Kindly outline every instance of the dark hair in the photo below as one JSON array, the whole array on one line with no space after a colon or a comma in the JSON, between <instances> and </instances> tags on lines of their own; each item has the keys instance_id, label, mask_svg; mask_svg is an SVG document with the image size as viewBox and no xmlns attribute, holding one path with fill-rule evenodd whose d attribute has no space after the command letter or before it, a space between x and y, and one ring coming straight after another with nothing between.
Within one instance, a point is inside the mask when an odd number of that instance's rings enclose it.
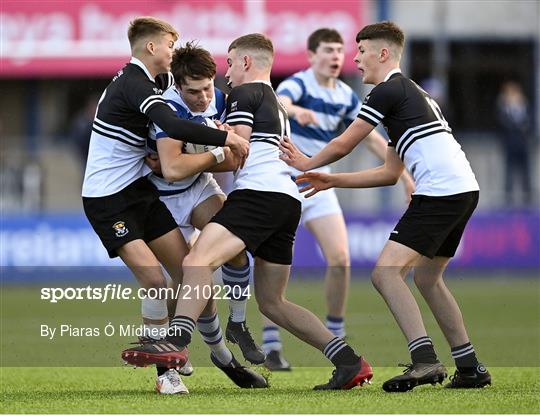
<instances>
[{"instance_id":1,"label":"dark hair","mask_svg":"<svg viewBox=\"0 0 540 416\"><path fill-rule=\"evenodd\" d=\"M211 79L216 75L216 64L210 53L205 49L192 42L188 42L183 46L174 50L172 60L171 67L171 71L177 84L182 85L186 85L186 76L197 80L208 78Z\"/></svg>"},{"instance_id":2,"label":"dark hair","mask_svg":"<svg viewBox=\"0 0 540 416\"><path fill-rule=\"evenodd\" d=\"M175 41L178 39L178 34L172 25L162 20L149 16L142 16L144 17L139 17L130 22L128 33L128 38L132 49L137 41L146 37L163 33L170 33L173 37Z\"/></svg>"},{"instance_id":3,"label":"dark hair","mask_svg":"<svg viewBox=\"0 0 540 416\"><path fill-rule=\"evenodd\" d=\"M332 42L344 44L343 39L341 35L337 30L329 28L320 28L313 32L308 38L307 43L307 47L309 51L315 52L321 42Z\"/></svg>"},{"instance_id":4,"label":"dark hair","mask_svg":"<svg viewBox=\"0 0 540 416\"><path fill-rule=\"evenodd\" d=\"M228 51L229 52L233 49L243 49L257 51L257 50L262 51L269 52L273 57L274 51L272 41L266 36L257 32L252 34L244 35L234 40L229 46Z\"/></svg>"},{"instance_id":5,"label":"dark hair","mask_svg":"<svg viewBox=\"0 0 540 416\"><path fill-rule=\"evenodd\" d=\"M403 31L394 23L390 21L384 21L373 24L365 26L356 36L356 41L357 43L361 40L382 39L392 43L403 49L405 38Z\"/></svg>"}]
</instances>

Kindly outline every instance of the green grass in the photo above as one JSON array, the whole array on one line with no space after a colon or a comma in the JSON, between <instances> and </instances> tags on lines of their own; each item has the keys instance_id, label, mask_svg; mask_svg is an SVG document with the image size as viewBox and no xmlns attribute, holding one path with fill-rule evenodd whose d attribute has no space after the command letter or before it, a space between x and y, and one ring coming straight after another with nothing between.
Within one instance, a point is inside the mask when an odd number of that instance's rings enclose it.
<instances>
[{"instance_id":1,"label":"green grass","mask_svg":"<svg viewBox=\"0 0 540 416\"><path fill-rule=\"evenodd\" d=\"M287 374L271 374L271 388L258 390L241 390L232 385L225 376L214 368L197 368L193 376L184 379L191 391L188 396L160 396L153 392L154 371L150 369L112 368L5 368L3 372L2 401L2 412L9 413L259 413L539 413L540 371L536 368L491 368L494 378L494 385L480 390L450 390L429 386L419 387L408 393L384 393L380 387L383 380L394 375L397 370L388 368L376 368L373 385L348 391L328 392L317 392L310 390L313 385L326 379L330 373L328 368L298 368Z\"/></svg>"},{"instance_id":2,"label":"green grass","mask_svg":"<svg viewBox=\"0 0 540 416\"><path fill-rule=\"evenodd\" d=\"M472 279L466 275L448 282L461 306L469 332L478 354L493 375L494 386L481 390L450 391L426 385L405 394L385 394L380 387L384 380L398 373L397 363L409 361L405 340L381 298L366 280L355 279L351 287L347 317L348 341L376 367L374 385L345 392L312 392L312 386L329 379L331 369L321 353L282 332L286 356L296 369L289 374L271 374L271 389L251 391L237 389L217 370L211 367L207 348L196 335L190 349L190 356L197 372L185 381L192 393L187 397L162 397L153 393L154 371L150 369L134 369L121 367L119 352L133 339L128 337L55 337L52 341L40 336L40 325L70 324L75 327L103 327L110 321L115 325L138 322L139 305L136 301L96 302L73 301L53 304L40 300L38 287L3 287L1 294L1 412L7 413L540 413L540 289L540 279ZM325 317L323 282L293 280L288 291L289 298ZM429 334L433 339L440 358L449 368L453 364L445 340L424 303L419 301ZM254 300L250 300L247 320L257 338L260 334L260 320ZM227 304L223 300L219 304L221 319L225 321ZM233 347L236 357L241 358L238 349Z\"/></svg>"}]
</instances>

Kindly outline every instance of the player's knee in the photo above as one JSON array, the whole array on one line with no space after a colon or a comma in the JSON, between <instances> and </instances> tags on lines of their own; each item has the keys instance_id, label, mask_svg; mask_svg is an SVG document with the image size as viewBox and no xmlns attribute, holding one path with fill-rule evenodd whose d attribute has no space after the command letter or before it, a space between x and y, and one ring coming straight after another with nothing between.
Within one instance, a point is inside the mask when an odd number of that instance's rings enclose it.
<instances>
[{"instance_id":1,"label":"player's knee","mask_svg":"<svg viewBox=\"0 0 540 416\"><path fill-rule=\"evenodd\" d=\"M372 272L371 277L371 281L374 287L375 287L379 292L387 278L384 268L378 267L376 267Z\"/></svg>"},{"instance_id":2,"label":"player's knee","mask_svg":"<svg viewBox=\"0 0 540 416\"><path fill-rule=\"evenodd\" d=\"M238 268L243 267L247 265L249 261L247 255L245 251L243 251L231 259L227 261L227 263L233 266Z\"/></svg>"},{"instance_id":3,"label":"player's knee","mask_svg":"<svg viewBox=\"0 0 540 416\"><path fill-rule=\"evenodd\" d=\"M141 283L141 285L144 289L149 290L159 290L167 287L166 280L162 277L164 276L146 276Z\"/></svg>"},{"instance_id":4,"label":"player's knee","mask_svg":"<svg viewBox=\"0 0 540 416\"><path fill-rule=\"evenodd\" d=\"M257 299L258 307L260 312L271 320L275 318L277 313L281 310L281 307L283 303L283 299L279 297L275 296L258 296Z\"/></svg>"},{"instance_id":5,"label":"player's knee","mask_svg":"<svg viewBox=\"0 0 540 416\"><path fill-rule=\"evenodd\" d=\"M329 267L345 268L350 266L350 257L349 252L346 248L341 250L337 250L329 255L326 259Z\"/></svg>"},{"instance_id":6,"label":"player's knee","mask_svg":"<svg viewBox=\"0 0 540 416\"><path fill-rule=\"evenodd\" d=\"M436 276L428 274L420 273L417 270L414 275L414 280L415 284L420 291L423 291L431 289L438 285L440 279Z\"/></svg>"},{"instance_id":7,"label":"player's knee","mask_svg":"<svg viewBox=\"0 0 540 416\"><path fill-rule=\"evenodd\" d=\"M204 256L197 252L193 250L184 258L182 265L184 269L191 267L200 267L209 266L208 261Z\"/></svg>"},{"instance_id":8,"label":"player's knee","mask_svg":"<svg viewBox=\"0 0 540 416\"><path fill-rule=\"evenodd\" d=\"M260 312L261 313L265 316L276 323L277 318L278 320L277 310L271 303L267 303L261 302L263 303L258 303L258 307Z\"/></svg>"}]
</instances>

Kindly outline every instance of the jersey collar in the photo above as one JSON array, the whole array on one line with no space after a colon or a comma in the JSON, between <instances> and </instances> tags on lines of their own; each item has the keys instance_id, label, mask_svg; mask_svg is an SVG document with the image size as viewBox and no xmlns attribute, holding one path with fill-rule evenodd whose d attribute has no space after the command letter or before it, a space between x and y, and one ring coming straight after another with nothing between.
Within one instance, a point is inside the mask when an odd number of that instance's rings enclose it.
<instances>
[{"instance_id":1,"label":"jersey collar","mask_svg":"<svg viewBox=\"0 0 540 416\"><path fill-rule=\"evenodd\" d=\"M252 83L263 83L269 85L271 88L272 86L271 82L264 80L253 80L249 82Z\"/></svg>"},{"instance_id":2,"label":"jersey collar","mask_svg":"<svg viewBox=\"0 0 540 416\"><path fill-rule=\"evenodd\" d=\"M151 75L147 68L142 61L137 58L133 57L132 57L130 61L130 63L138 66L141 68L152 82L155 82L155 80Z\"/></svg>"},{"instance_id":3,"label":"jersey collar","mask_svg":"<svg viewBox=\"0 0 540 416\"><path fill-rule=\"evenodd\" d=\"M384 82L388 81L391 76L397 73L401 73L401 70L398 68L394 68L396 69L391 70L386 76L383 81Z\"/></svg>"}]
</instances>

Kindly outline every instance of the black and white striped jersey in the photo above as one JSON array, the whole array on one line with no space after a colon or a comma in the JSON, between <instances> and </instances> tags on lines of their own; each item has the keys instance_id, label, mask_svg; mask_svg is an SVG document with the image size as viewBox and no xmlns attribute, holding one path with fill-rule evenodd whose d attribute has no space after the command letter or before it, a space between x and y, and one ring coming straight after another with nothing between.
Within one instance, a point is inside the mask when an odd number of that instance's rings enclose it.
<instances>
[{"instance_id":1,"label":"black and white striped jersey","mask_svg":"<svg viewBox=\"0 0 540 416\"><path fill-rule=\"evenodd\" d=\"M227 99L227 114L226 121L230 126L245 125L252 128L250 140L250 151L244 167L236 172L233 188L284 193L295 198L300 199L297 187L292 178L292 169L280 159L279 142L284 135L290 136L290 128L286 110L279 101L270 83L263 81L254 81L233 88Z\"/></svg>"},{"instance_id":2,"label":"black and white striped jersey","mask_svg":"<svg viewBox=\"0 0 540 416\"><path fill-rule=\"evenodd\" d=\"M414 177L416 184L416 195L442 196L478 190L478 183L467 159L459 144L455 139L449 126L436 102L427 93L411 80L403 76L399 70L392 70L383 82L374 87L365 99L358 115L363 120L375 126L382 122L390 138L389 146L393 146L407 169Z\"/></svg>"},{"instance_id":3,"label":"black and white striped jersey","mask_svg":"<svg viewBox=\"0 0 540 416\"><path fill-rule=\"evenodd\" d=\"M82 190L82 197L100 197L115 194L143 175L143 159L146 153L146 139L148 135L150 121L156 122L171 137L202 144L223 145L226 138L226 132L210 128L178 118L162 97L163 89L168 87L172 78L168 75L164 78L166 82L154 79L140 59L132 58L129 64L119 71L101 96L94 120L90 141L87 165Z\"/></svg>"}]
</instances>

